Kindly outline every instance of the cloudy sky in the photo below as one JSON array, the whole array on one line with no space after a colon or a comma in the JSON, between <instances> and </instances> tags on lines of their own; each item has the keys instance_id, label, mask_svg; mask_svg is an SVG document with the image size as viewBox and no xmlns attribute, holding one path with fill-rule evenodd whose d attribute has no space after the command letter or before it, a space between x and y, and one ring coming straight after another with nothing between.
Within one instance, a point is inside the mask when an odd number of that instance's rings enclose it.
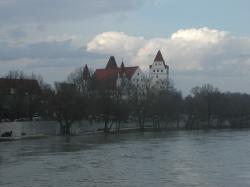
<instances>
[{"instance_id":1,"label":"cloudy sky","mask_svg":"<svg viewBox=\"0 0 250 187\"><path fill-rule=\"evenodd\" d=\"M169 0L57 0L0 0L0 77L13 69L23 70L28 73L34 72L42 75L47 82L51 83L65 79L69 73L87 63L91 69L104 67L110 55L114 55L119 65L122 59L128 65L138 65L147 73L148 67L152 62L156 53L160 49L166 62L170 67L170 76L177 88L187 94L192 87L206 83L210 83L224 91L236 91L250 93L250 9L250 0Z\"/></svg>"}]
</instances>

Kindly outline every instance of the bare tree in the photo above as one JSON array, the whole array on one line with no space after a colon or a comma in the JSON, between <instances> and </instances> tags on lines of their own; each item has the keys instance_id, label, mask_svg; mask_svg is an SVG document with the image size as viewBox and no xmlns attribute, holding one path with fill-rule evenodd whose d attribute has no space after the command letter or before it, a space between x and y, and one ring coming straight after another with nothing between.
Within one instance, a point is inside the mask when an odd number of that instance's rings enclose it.
<instances>
[{"instance_id":1,"label":"bare tree","mask_svg":"<svg viewBox=\"0 0 250 187\"><path fill-rule=\"evenodd\" d=\"M74 85L73 84L63 83L55 83L56 93L53 100L54 102L54 110L56 119L59 121L62 135L70 135L71 133L71 129L72 125L75 121L79 121L83 119L85 116L84 112L85 108L84 100L77 91Z\"/></svg>"},{"instance_id":2,"label":"bare tree","mask_svg":"<svg viewBox=\"0 0 250 187\"><path fill-rule=\"evenodd\" d=\"M92 83L91 76L86 80L86 77L84 77L84 69L85 68L82 67L78 68L73 72L68 75L67 80L68 83L71 83L75 85L80 94L84 95L88 95L90 94L91 86Z\"/></svg>"},{"instance_id":3,"label":"bare tree","mask_svg":"<svg viewBox=\"0 0 250 187\"><path fill-rule=\"evenodd\" d=\"M186 103L192 106L188 106L189 110L193 110L192 116L188 117L192 117L193 121L195 119L196 122L192 121L192 123L196 123L197 125L195 126L199 126L199 124L203 122L201 121L206 121L206 123L205 123L207 128L211 126L211 121L215 115L216 102L217 98L220 93L218 89L209 84L206 84L200 87L195 87L191 90L192 96L191 96L186 99L187 101Z\"/></svg>"},{"instance_id":4,"label":"bare tree","mask_svg":"<svg viewBox=\"0 0 250 187\"><path fill-rule=\"evenodd\" d=\"M136 120L138 125L141 130L144 130L146 119L146 118L148 115L151 100L150 97L152 93L150 92L152 91L150 88L149 84L145 84L143 88L142 87L138 87L134 85L131 84L129 89L130 89L129 93L129 97L131 109L131 116Z\"/></svg>"}]
</instances>

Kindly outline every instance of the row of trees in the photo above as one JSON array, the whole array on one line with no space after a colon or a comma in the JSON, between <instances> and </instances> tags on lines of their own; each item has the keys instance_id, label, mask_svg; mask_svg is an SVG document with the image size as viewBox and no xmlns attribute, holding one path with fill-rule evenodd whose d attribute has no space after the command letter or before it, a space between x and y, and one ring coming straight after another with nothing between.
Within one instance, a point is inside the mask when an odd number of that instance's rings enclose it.
<instances>
[{"instance_id":1,"label":"row of trees","mask_svg":"<svg viewBox=\"0 0 250 187\"><path fill-rule=\"evenodd\" d=\"M169 89L163 92L156 92L148 86L142 90L130 84L111 90L99 89L88 83L88 88L82 89L84 86L81 76L82 72L78 70L70 75L69 81L77 87L84 103L83 113L86 119L101 119L104 123L104 130L108 131L110 127L115 123L119 129L120 122L131 120L130 121L136 122L138 128L143 129L145 128L145 124L148 123L158 129L165 128L181 128L194 129L240 127L250 127L250 95L239 93L222 92L218 89L209 84L204 84L203 86L192 88L190 94L183 98L181 92L176 90L173 86L169 86ZM124 99L124 88L126 87L125 95Z\"/></svg>"},{"instance_id":2,"label":"row of trees","mask_svg":"<svg viewBox=\"0 0 250 187\"><path fill-rule=\"evenodd\" d=\"M217 88L215 88L211 85L207 84L200 87L196 87L192 89L191 94L183 100L186 108L184 112L187 116L187 120L186 125L187 128L205 128L218 127L218 128L227 126L236 127L248 127L250 120L250 94L234 93L225 92L227 93L220 92Z\"/></svg>"},{"instance_id":3,"label":"row of trees","mask_svg":"<svg viewBox=\"0 0 250 187\"><path fill-rule=\"evenodd\" d=\"M158 129L167 128L180 128L195 129L214 128L237 127L250 127L250 95L238 93L225 93L221 92L216 88L209 84L193 88L187 97L182 97L181 92L176 90L173 86L164 92L157 92L147 87L142 90L130 84L126 84L126 92L124 92L124 86L110 90L96 88L92 80L85 81L82 76L83 74L83 69L79 69L69 75L67 83L56 83L54 88L44 83L40 79L41 89L41 94L38 99L32 101L34 106L31 110L30 115L37 113L48 119L55 119L61 124L61 134L70 134L73 122L84 120L95 121L95 120L102 121L104 125L104 131L108 132L112 126L119 129L122 122L134 122L142 131L147 123ZM2 105L0 103L0 110Z\"/></svg>"}]
</instances>

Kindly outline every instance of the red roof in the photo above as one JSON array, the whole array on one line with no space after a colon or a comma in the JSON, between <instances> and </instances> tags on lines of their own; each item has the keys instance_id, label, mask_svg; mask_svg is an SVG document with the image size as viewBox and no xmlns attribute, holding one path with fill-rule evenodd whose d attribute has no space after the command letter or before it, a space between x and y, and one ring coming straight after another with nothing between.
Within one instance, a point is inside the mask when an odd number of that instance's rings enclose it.
<instances>
[{"instance_id":1,"label":"red roof","mask_svg":"<svg viewBox=\"0 0 250 187\"><path fill-rule=\"evenodd\" d=\"M93 75L93 78L95 82L96 80L95 84L97 87L104 88L110 88L112 89L116 87L116 82L118 75L123 76L125 72L125 76L130 80L133 75L138 67L139 66L129 67L125 67L123 62L122 61L121 67L117 67L117 65L114 56L112 56L110 57L105 69L96 69Z\"/></svg>"},{"instance_id":2,"label":"red roof","mask_svg":"<svg viewBox=\"0 0 250 187\"><path fill-rule=\"evenodd\" d=\"M94 76L95 79L100 80L106 80L110 78L116 77L118 74L118 68L114 68L112 69L96 69L96 71L95 71L93 76Z\"/></svg>"},{"instance_id":3,"label":"red roof","mask_svg":"<svg viewBox=\"0 0 250 187\"><path fill-rule=\"evenodd\" d=\"M124 67L124 70L128 79L130 80L135 72L139 67L137 66L133 66L135 67Z\"/></svg>"},{"instance_id":4,"label":"red roof","mask_svg":"<svg viewBox=\"0 0 250 187\"><path fill-rule=\"evenodd\" d=\"M128 67L118 68L100 69L96 69L95 73L93 74L95 75L93 75L96 80L106 80L115 78L116 79L118 75L118 73L122 73L125 72L127 78L130 79L131 79L131 78L135 72L138 67L139 66L136 66L132 67Z\"/></svg>"}]
</instances>

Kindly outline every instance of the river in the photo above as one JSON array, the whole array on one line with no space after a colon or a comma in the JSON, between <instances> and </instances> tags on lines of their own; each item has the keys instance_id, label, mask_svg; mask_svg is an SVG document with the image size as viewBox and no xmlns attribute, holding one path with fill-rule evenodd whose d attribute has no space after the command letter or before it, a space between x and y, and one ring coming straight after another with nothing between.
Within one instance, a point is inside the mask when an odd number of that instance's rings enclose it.
<instances>
[{"instance_id":1,"label":"river","mask_svg":"<svg viewBox=\"0 0 250 187\"><path fill-rule=\"evenodd\" d=\"M246 130L211 130L209 131L181 131L159 132L132 133L116 135L89 135L70 137L53 136L43 139L14 141L12 142L0 142L0 187L68 187L91 186L132 186L178 186L182 187L187 186L215 186L236 187L250 186L250 131Z\"/></svg>"}]
</instances>

